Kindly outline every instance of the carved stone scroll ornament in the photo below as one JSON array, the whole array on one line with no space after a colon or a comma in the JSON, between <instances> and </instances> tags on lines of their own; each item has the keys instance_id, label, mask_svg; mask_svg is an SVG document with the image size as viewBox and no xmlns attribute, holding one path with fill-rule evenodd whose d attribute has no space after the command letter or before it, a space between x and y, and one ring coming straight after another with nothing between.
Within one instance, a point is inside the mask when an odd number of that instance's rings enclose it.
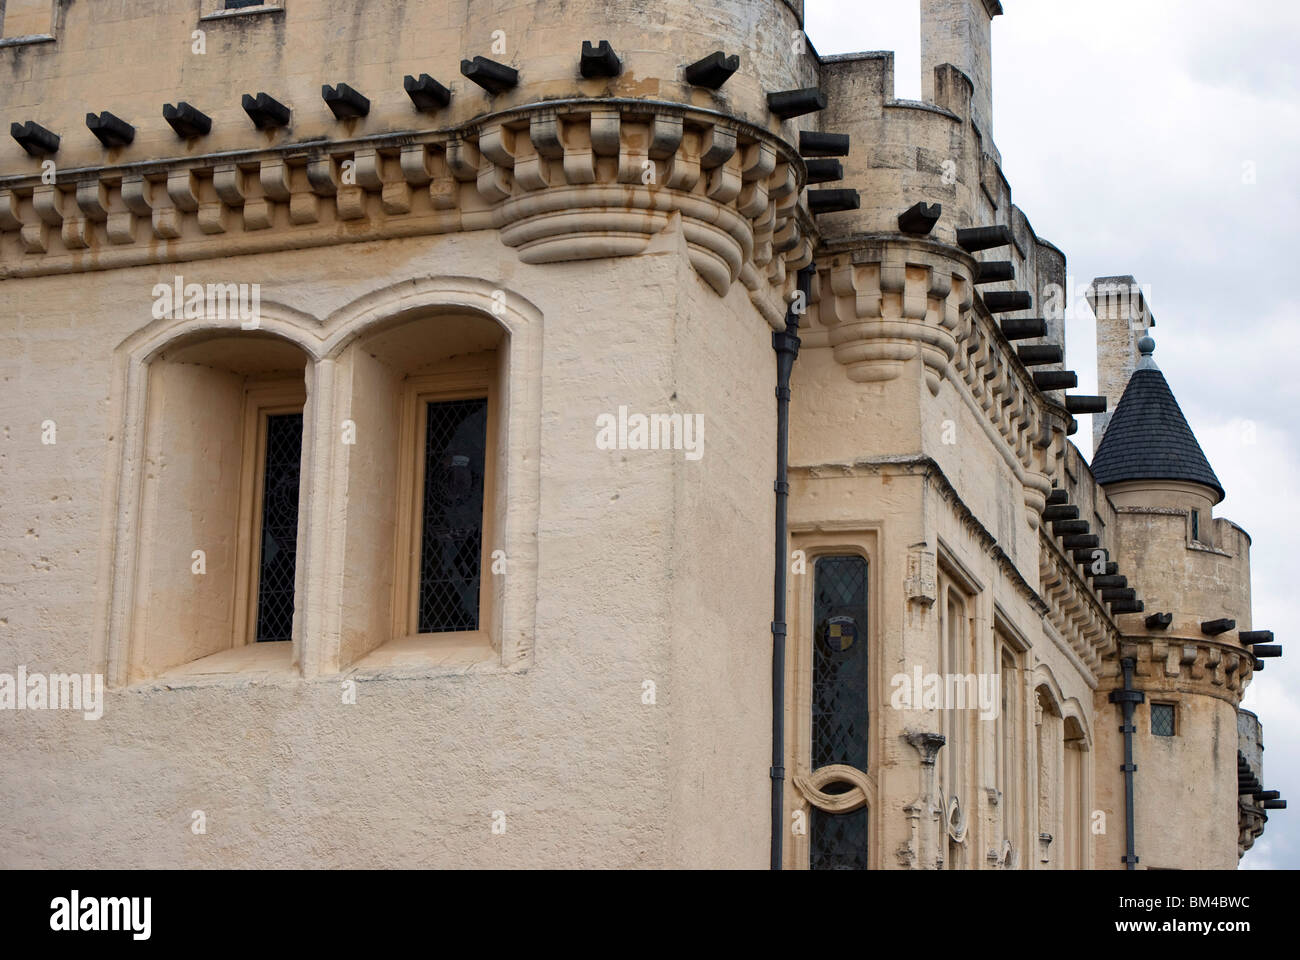
<instances>
[{"instance_id":1,"label":"carved stone scroll ornament","mask_svg":"<svg viewBox=\"0 0 1300 960\"><path fill-rule=\"evenodd\" d=\"M836 764L825 766L809 774L796 773L793 778L794 785L802 797L811 805L827 813L840 814L852 812L868 804L871 789L869 781L863 772L852 766ZM823 792L825 787L837 783L848 783L852 789L840 794L830 794Z\"/></svg>"},{"instance_id":2,"label":"carved stone scroll ornament","mask_svg":"<svg viewBox=\"0 0 1300 960\"><path fill-rule=\"evenodd\" d=\"M943 790L939 790L940 806L944 814L944 827L949 839L954 843L964 844L968 834L968 823L959 797L954 795L944 800Z\"/></svg>"}]
</instances>

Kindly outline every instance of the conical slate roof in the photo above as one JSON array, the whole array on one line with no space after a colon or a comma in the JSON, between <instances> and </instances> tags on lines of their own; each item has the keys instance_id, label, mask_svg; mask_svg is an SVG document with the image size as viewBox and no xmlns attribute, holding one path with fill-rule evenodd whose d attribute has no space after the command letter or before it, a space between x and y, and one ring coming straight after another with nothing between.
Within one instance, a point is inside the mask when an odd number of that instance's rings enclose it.
<instances>
[{"instance_id":1,"label":"conical slate roof","mask_svg":"<svg viewBox=\"0 0 1300 960\"><path fill-rule=\"evenodd\" d=\"M1225 497L1224 491L1185 418L1164 377L1151 356L1155 345L1149 336L1138 343L1142 359L1132 376L1108 425L1102 441L1093 458L1092 469L1096 480L1103 485L1133 480L1171 480L1195 483L1214 489L1220 501Z\"/></svg>"}]
</instances>

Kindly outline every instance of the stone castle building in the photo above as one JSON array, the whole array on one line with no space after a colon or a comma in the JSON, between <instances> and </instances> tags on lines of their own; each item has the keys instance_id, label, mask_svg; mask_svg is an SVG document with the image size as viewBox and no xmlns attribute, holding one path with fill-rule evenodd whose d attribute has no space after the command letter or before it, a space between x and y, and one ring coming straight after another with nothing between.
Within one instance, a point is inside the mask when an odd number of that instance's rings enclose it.
<instances>
[{"instance_id":1,"label":"stone castle building","mask_svg":"<svg viewBox=\"0 0 1300 960\"><path fill-rule=\"evenodd\" d=\"M1260 724L1238 703L1275 645L1251 621L1248 533L1213 511L1224 495L1153 357L1151 308L1129 277L1094 283L1102 397L1079 397L1064 354L1065 258L1013 204L993 136L990 27L999 0L922 0L924 101L894 99L892 54L819 55L803 36L801 0L411 0L407 2L2 0L0 102L11 137L0 149L0 491L0 732L1 866L515 866L1055 869L1231 868L1283 802L1265 789ZM74 674L85 706L99 674L106 685L97 720L68 708ZM1091 466L1069 440L1087 413L1098 432Z\"/></svg>"}]
</instances>

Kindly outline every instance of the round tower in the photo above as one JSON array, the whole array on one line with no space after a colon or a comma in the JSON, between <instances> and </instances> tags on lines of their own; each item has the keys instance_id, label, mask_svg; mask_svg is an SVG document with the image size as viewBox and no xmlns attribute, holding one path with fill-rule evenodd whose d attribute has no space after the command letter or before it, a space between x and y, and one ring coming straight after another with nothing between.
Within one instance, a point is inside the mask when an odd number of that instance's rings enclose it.
<instances>
[{"instance_id":1,"label":"round tower","mask_svg":"<svg viewBox=\"0 0 1300 960\"><path fill-rule=\"evenodd\" d=\"M1153 357L1155 341L1147 335L1138 342L1140 358L1094 456L1093 473L1117 509L1117 559L1146 605L1140 612L1119 615L1123 638L1116 671L1098 692L1097 709L1116 713L1115 703L1124 701L1124 661L1132 661L1130 690L1140 691L1131 732L1101 722L1103 770L1100 799L1111 809L1122 809L1122 777L1107 770L1124 766L1124 736L1132 735L1134 813L1133 844L1140 868L1232 868L1237 862L1238 827L1237 780L1237 708L1257 661L1243 639L1250 640L1249 535L1229 520L1212 516L1225 493ZM1103 865L1122 860L1124 830L1110 830Z\"/></svg>"}]
</instances>

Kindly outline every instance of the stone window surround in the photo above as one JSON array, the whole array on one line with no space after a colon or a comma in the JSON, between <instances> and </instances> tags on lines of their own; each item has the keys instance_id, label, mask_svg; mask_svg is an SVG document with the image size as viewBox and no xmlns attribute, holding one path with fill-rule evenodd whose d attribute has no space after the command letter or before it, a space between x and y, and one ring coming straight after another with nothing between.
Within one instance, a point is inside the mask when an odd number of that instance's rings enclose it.
<instances>
[{"instance_id":1,"label":"stone window surround","mask_svg":"<svg viewBox=\"0 0 1300 960\"><path fill-rule=\"evenodd\" d=\"M499 443L498 395L494 377L472 371L464 375L440 374L406 378L401 392L402 419L399 434L397 561L394 569L393 636L400 638L421 637L432 642L454 638L481 647L486 654L492 650L493 601L490 574L495 533L494 513L496 476L494 451ZM467 632L418 633L418 611L424 472L425 415L427 402L487 398L486 457L484 475L482 546L480 566L479 630Z\"/></svg>"},{"instance_id":2,"label":"stone window surround","mask_svg":"<svg viewBox=\"0 0 1300 960\"><path fill-rule=\"evenodd\" d=\"M1152 699L1149 704L1150 721L1148 725L1148 733L1153 737L1158 736L1164 739L1175 738L1181 736L1182 732L1179 714L1179 703L1172 700L1160 700ZM1155 733L1153 728L1155 707L1170 707L1171 715L1171 733L1167 735Z\"/></svg>"},{"instance_id":3,"label":"stone window surround","mask_svg":"<svg viewBox=\"0 0 1300 960\"><path fill-rule=\"evenodd\" d=\"M937 557L937 609L940 623L939 649L941 653L940 673L963 675L978 671L978 665L984 663L987 617L985 612L985 585L957 559L955 552L941 541ZM969 747L980 738L972 736L972 721L959 710L943 711L952 727L946 731L949 740L938 756L937 781L941 787L952 787L947 782L953 769L952 756L959 751L962 755L957 760L958 788L944 798L947 804L956 799L961 803L968 823L974 814L977 801L972 773L975 762L974 752ZM964 622L965 643L958 663L950 662L948 612L954 595L959 601Z\"/></svg>"},{"instance_id":4,"label":"stone window surround","mask_svg":"<svg viewBox=\"0 0 1300 960\"><path fill-rule=\"evenodd\" d=\"M131 645L143 640L132 632L132 611L142 575L135 558L142 529L142 462L150 364L167 346L202 333L215 335L239 331L238 321L162 321L136 332L119 346L115 360L112 408L120 449L114 453L119 466L106 493L106 508L117 512L110 545L100 566L106 593L97 654L109 686L180 687L202 685L244 686L251 680L279 685L352 676L360 680L526 670L531 667L536 603L536 542L540 433L540 313L524 298L508 290L505 305L493 297L500 284L467 277L428 277L403 282L365 295L322 320L264 298L260 331L288 340L308 353L307 396L304 412L304 490L309 489L308 471L324 489L303 495L305 541L299 544L300 583L311 584L296 623L292 667L266 668L265 658L231 671L203 675L131 677ZM325 522L331 511L346 511L347 446L326 454L320 446L337 438L334 428L350 410L339 367L346 364L348 352L372 327L401 318L414 319L425 311L455 311L490 317L505 330L501 349L512 395L520 399L504 412L501 429L508 467L497 491L507 502L505 528L499 544L510 558L510 583L503 591L490 661L478 655L472 665L431 651L424 663L381 666L370 670L339 662L339 632L336 589L345 569L340 533Z\"/></svg>"},{"instance_id":5,"label":"stone window surround","mask_svg":"<svg viewBox=\"0 0 1300 960\"><path fill-rule=\"evenodd\" d=\"M23 46L51 42L56 39L53 33L54 14L53 9L53 0L47 0L47 4L50 10L50 32L46 32L14 36L6 36L0 37L0 48ZM6 0L0 0L0 33L4 28Z\"/></svg>"},{"instance_id":6,"label":"stone window surround","mask_svg":"<svg viewBox=\"0 0 1300 960\"><path fill-rule=\"evenodd\" d=\"M304 413L306 399L304 385L300 378L252 384L245 390L244 435L240 482L238 540L236 558L235 597L232 646L237 647L256 642L260 565L255 559L261 556L262 504L265 470L265 441L268 416L285 413Z\"/></svg>"},{"instance_id":7,"label":"stone window surround","mask_svg":"<svg viewBox=\"0 0 1300 960\"><path fill-rule=\"evenodd\" d=\"M875 771L884 749L879 703L868 697L868 724L871 731L868 771L836 764L814 772L810 767L812 734L811 717L814 570L817 559L828 556L859 555L868 562L868 595L869 691L882 690L880 639L883 628L879 550L881 526L863 523L842 528L837 524L819 524L812 528L791 524L791 549L804 551L807 573L792 578L788 626L786 722L787 788L787 822L794 811L802 811L809 827L814 806L829 812L849 812L864 806L868 809L868 859L874 869L880 867L881 857L878 841L881 815ZM811 841L809 829L802 834L792 834L785 846L785 866L790 869L809 870ZM834 782L847 782L854 788L845 794L823 795L823 788Z\"/></svg>"},{"instance_id":8,"label":"stone window surround","mask_svg":"<svg viewBox=\"0 0 1300 960\"><path fill-rule=\"evenodd\" d=\"M1094 799L1093 734L1082 703L1077 697L1066 695L1049 666L1040 662L1029 677L1029 695L1032 705L1032 726L1023 742L1027 751L1026 769L1031 779L1025 799L1025 823L1031 830L1032 847L1026 849L1022 865L1029 869L1060 869L1063 858L1067 856L1065 840L1067 834L1065 821L1070 803L1064 793L1066 750L1081 750L1079 791L1084 802ZM1050 748L1049 760L1055 771L1050 778L1050 791L1044 795L1041 778L1044 744ZM1091 827L1091 813L1096 803L1081 802L1079 808L1081 819L1078 827L1086 838ZM1078 729L1077 737L1066 736L1072 726ZM1044 737L1043 726L1046 721L1053 729ZM1090 858L1090 847L1084 843L1085 860ZM1044 807L1050 813L1049 822L1043 822ZM1085 863L1083 869L1090 869L1090 863Z\"/></svg>"},{"instance_id":9,"label":"stone window surround","mask_svg":"<svg viewBox=\"0 0 1300 960\"><path fill-rule=\"evenodd\" d=\"M994 634L1000 681L1004 701L1011 713L1000 712L998 720L997 752L998 758L996 801L1000 809L998 821L1002 828L1001 845L997 852L1002 866L1009 866L1022 861L1026 847L1020 827L1023 823L1025 760L1027 741L1025 733L1025 665L1029 644L1000 612L995 614Z\"/></svg>"},{"instance_id":10,"label":"stone window surround","mask_svg":"<svg viewBox=\"0 0 1300 960\"><path fill-rule=\"evenodd\" d=\"M223 20L243 16L253 16L267 14L283 14L286 0L263 0L262 4L228 9L225 4L227 0L202 0L200 22Z\"/></svg>"}]
</instances>

